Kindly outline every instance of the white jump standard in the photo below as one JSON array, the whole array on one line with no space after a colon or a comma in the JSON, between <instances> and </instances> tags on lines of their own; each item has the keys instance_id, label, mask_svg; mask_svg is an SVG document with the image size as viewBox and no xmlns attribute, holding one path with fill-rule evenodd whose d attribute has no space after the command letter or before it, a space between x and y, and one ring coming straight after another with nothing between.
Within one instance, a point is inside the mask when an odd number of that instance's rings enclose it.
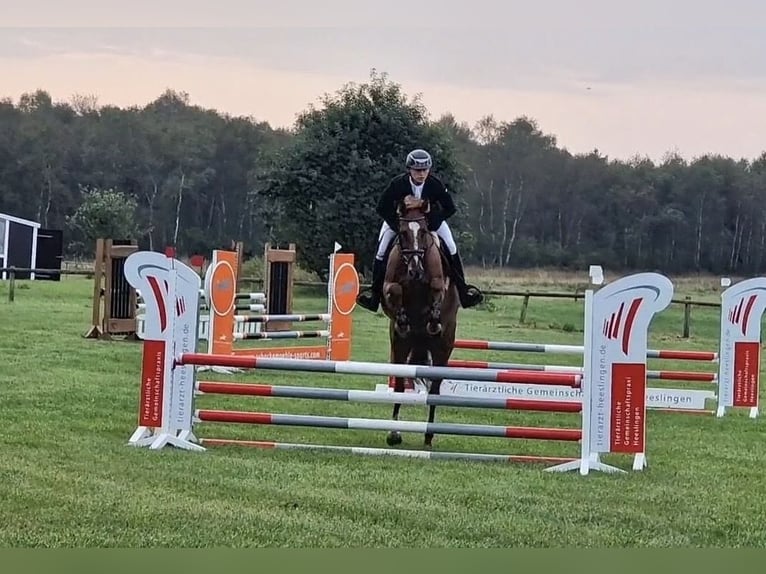
<instances>
[{"instance_id":1,"label":"white jump standard","mask_svg":"<svg viewBox=\"0 0 766 574\"><path fill-rule=\"evenodd\" d=\"M726 289L721 296L721 311L722 316L720 336L721 350L719 361L719 403L716 415L722 418L726 409L736 407L748 409L750 418L756 418L759 413L759 388L760 366L761 326L762 316L766 307L766 278L758 277L739 282Z\"/></svg>"},{"instance_id":2,"label":"white jump standard","mask_svg":"<svg viewBox=\"0 0 766 574\"><path fill-rule=\"evenodd\" d=\"M553 464L546 471L578 470L584 476L592 470L607 472L626 472L618 467L603 463L599 456L610 453L633 455L633 470L641 470L646 464L645 446L647 329L654 315L667 307L674 291L668 278L652 272L625 277L596 291L586 291L585 306L584 363L581 373L553 373L517 370L482 369L344 361L261 357L196 353L196 336L200 277L184 264L160 254L139 252L127 259L125 273L131 283L154 296L147 303L147 336L144 343L144 360L138 427L129 444L156 450L168 445L191 450L205 450L202 444L245 444L267 448L338 450L364 454L481 460L520 461L545 460ZM193 434L194 424L205 421L343 429L386 430L412 432L580 442L579 457L544 457L440 452L249 441L228 441L224 439L199 439ZM440 423L199 409L195 407L195 391L205 394L211 393L407 404L447 404L472 408L495 408L580 413L580 428L516 427L472 424ZM228 383L197 382L195 365L202 365L283 371L421 378L447 378L455 380L503 381L574 388L582 391L582 404L557 405L548 401L522 405L513 400L417 395L399 393Z\"/></svg>"}]
</instances>

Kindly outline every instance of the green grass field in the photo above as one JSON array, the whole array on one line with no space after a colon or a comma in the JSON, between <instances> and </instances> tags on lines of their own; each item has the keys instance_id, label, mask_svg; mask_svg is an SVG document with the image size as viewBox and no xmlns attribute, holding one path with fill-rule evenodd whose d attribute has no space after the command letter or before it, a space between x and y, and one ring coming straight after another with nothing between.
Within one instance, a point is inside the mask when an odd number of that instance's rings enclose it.
<instances>
[{"instance_id":1,"label":"green grass field","mask_svg":"<svg viewBox=\"0 0 766 574\"><path fill-rule=\"evenodd\" d=\"M85 340L82 336L90 325L92 281L67 277L62 283L30 282L18 286L15 303L7 303L7 285L0 285L0 500L0 543L4 546L215 547L272 546L290 547L725 546L766 546L766 453L764 423L737 411L722 418L650 411L648 430L648 470L622 475L544 474L542 465L430 461L317 452L214 447L201 454L169 449L155 452L125 446L136 426L141 347L137 342ZM532 299L524 326L519 325L520 298L492 298L484 308L460 312L459 337L582 344L582 301ZM195 427L198 436L385 447L385 432L204 424ZM203 396L196 401L198 407L389 418L390 406L302 400ZM682 308L674 305L651 323L650 346L660 348L715 349L718 336L718 309L694 309L691 340L681 340ZM436 450L577 456L578 444L446 436L435 438ZM577 415L504 412L438 408L436 421L523 425L576 426ZM370 389L382 378L268 372L228 377L204 375L199 378ZM388 361L386 320L360 309L355 314L353 359ZM577 357L458 351L454 357L574 365ZM298 292L295 312L322 311L325 304L319 296ZM695 364L651 361L648 368L693 369ZM403 419L426 420L425 408L403 407ZM422 434L405 434L403 448L421 448ZM627 469L631 458L617 456L605 459ZM690 284L688 293L700 298L704 293Z\"/></svg>"}]
</instances>

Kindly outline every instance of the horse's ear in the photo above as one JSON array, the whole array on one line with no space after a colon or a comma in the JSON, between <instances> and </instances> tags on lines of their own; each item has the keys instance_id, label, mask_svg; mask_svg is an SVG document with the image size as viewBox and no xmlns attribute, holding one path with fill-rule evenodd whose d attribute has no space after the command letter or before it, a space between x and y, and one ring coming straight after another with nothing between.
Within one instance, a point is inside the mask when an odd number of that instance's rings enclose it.
<instances>
[{"instance_id":1,"label":"horse's ear","mask_svg":"<svg viewBox=\"0 0 766 574\"><path fill-rule=\"evenodd\" d=\"M431 207L430 201L426 201L428 200L424 201L424 206L423 213L429 213L430 211L430 205Z\"/></svg>"},{"instance_id":2,"label":"horse's ear","mask_svg":"<svg viewBox=\"0 0 766 574\"><path fill-rule=\"evenodd\" d=\"M398 202L397 204L396 211L397 215L401 217L403 213L403 206L402 202Z\"/></svg>"}]
</instances>

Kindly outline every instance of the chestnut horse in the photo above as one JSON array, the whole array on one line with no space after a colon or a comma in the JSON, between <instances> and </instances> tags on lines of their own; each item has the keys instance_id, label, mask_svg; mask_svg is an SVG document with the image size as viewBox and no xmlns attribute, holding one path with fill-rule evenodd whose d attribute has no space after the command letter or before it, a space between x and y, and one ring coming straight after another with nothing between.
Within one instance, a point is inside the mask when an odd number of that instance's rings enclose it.
<instances>
[{"instance_id":1,"label":"chestnut horse","mask_svg":"<svg viewBox=\"0 0 766 574\"><path fill-rule=\"evenodd\" d=\"M454 348L459 301L457 289L447 273L438 235L428 230L427 217L430 207L428 202L410 195L403 200L397 210L399 216L397 234L388 257L381 301L383 311L389 318L390 355L392 363L446 366ZM392 446L403 442L399 432L392 431L387 434L387 443ZM428 386L428 394L440 394L441 379L433 379ZM395 377L394 392L404 392L405 378ZM426 433L424 445L429 450L432 446L433 434ZM434 422L435 406L429 406L428 423ZM401 404L394 404L392 418L397 421Z\"/></svg>"}]
</instances>

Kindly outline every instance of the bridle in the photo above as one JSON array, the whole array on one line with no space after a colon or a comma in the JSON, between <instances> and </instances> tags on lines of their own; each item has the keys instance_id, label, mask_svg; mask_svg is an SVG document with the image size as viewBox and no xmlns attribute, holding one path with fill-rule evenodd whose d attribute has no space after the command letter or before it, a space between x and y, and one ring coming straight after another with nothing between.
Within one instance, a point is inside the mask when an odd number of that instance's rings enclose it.
<instances>
[{"instance_id":1,"label":"bridle","mask_svg":"<svg viewBox=\"0 0 766 574\"><path fill-rule=\"evenodd\" d=\"M403 231L399 230L397 236L401 258L401 262L405 267L409 267L415 258L420 257L421 259L418 263L424 273L426 269L425 257L428 249L432 247L434 242L433 238L430 233L426 233L426 240L422 245L415 241L414 244L416 247L405 248L402 244ZM408 217L404 216L399 218L400 223L424 223L427 217L422 213L421 215ZM418 233L413 230L413 234Z\"/></svg>"}]
</instances>

